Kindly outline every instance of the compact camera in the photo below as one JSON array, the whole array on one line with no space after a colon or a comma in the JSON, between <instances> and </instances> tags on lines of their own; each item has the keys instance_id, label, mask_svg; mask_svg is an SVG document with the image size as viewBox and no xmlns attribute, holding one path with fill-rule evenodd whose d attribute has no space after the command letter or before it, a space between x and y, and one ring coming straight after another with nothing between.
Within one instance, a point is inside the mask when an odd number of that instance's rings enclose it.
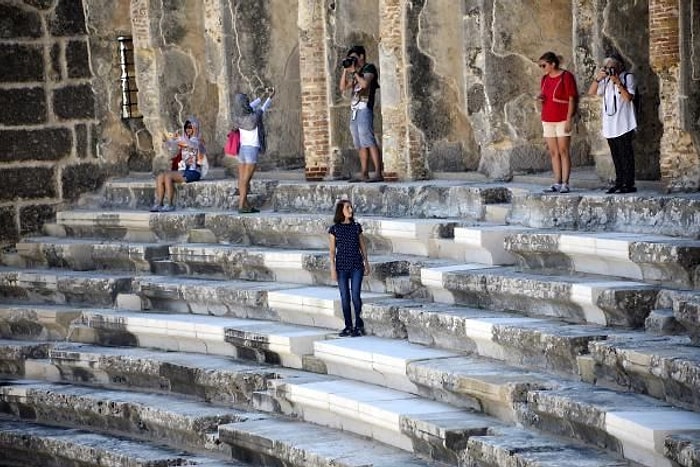
<instances>
[{"instance_id":1,"label":"compact camera","mask_svg":"<svg viewBox=\"0 0 700 467\"><path fill-rule=\"evenodd\" d=\"M355 57L346 57L346 58L342 60L341 64L343 68L349 68L357 63L357 58Z\"/></svg>"},{"instance_id":2,"label":"compact camera","mask_svg":"<svg viewBox=\"0 0 700 467\"><path fill-rule=\"evenodd\" d=\"M606 67L605 69L604 67L604 72L605 72L607 76L615 76L617 73L616 69L613 67Z\"/></svg>"}]
</instances>

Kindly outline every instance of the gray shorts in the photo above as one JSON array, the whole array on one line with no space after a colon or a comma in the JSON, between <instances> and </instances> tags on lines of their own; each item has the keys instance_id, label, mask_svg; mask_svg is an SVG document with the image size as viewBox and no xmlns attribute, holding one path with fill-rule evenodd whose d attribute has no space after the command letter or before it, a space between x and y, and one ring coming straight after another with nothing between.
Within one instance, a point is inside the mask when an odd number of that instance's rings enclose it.
<instances>
[{"instance_id":1,"label":"gray shorts","mask_svg":"<svg viewBox=\"0 0 700 467\"><path fill-rule=\"evenodd\" d=\"M239 163L246 164L256 164L258 160L258 157L260 149L259 147L251 146L241 146L239 150L238 157Z\"/></svg>"},{"instance_id":2,"label":"gray shorts","mask_svg":"<svg viewBox=\"0 0 700 467\"><path fill-rule=\"evenodd\" d=\"M350 130L353 138L354 147L357 149L377 146L373 128L373 109L366 108L355 111L351 110Z\"/></svg>"}]
</instances>

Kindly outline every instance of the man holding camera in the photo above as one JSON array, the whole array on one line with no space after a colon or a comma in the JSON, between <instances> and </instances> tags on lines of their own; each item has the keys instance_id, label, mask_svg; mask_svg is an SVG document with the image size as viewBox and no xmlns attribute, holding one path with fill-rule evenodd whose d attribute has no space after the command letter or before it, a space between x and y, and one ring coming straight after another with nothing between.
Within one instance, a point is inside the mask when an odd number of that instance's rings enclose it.
<instances>
[{"instance_id":1,"label":"man holding camera","mask_svg":"<svg viewBox=\"0 0 700 467\"><path fill-rule=\"evenodd\" d=\"M375 65L366 62L365 50L363 46L353 46L348 52L346 57L342 62L342 71L339 84L339 88L342 94L348 89L352 89L350 129L355 147L359 152L361 170L359 178L351 178L351 182L365 181L370 182L382 181L382 160L373 130L373 109L376 91L379 87L378 80L378 71ZM375 168L375 177L369 178L368 161L370 154Z\"/></svg>"},{"instance_id":2,"label":"man holding camera","mask_svg":"<svg viewBox=\"0 0 700 467\"><path fill-rule=\"evenodd\" d=\"M602 134L607 140L609 145L616 173L615 184L607 190L607 194L618 193L629 193L636 192L635 181L635 160L632 143L637 124L633 99L636 92L636 84L634 75L625 71L622 60L619 56L613 55L606 58L603 63L603 67L598 71L589 89L588 94L603 96Z\"/></svg>"}]
</instances>

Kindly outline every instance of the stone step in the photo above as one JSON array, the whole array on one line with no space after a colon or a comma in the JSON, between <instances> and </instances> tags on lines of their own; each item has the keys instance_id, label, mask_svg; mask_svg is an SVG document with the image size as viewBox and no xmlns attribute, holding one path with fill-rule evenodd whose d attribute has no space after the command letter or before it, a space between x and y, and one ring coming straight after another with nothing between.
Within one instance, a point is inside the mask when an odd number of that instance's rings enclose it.
<instances>
[{"instance_id":1,"label":"stone step","mask_svg":"<svg viewBox=\"0 0 700 467\"><path fill-rule=\"evenodd\" d=\"M64 340L68 335L71 323L82 315L81 309L77 307L67 306L35 305L20 305L0 304L0 338L7 339L30 340L45 340L49 341Z\"/></svg>"},{"instance_id":2,"label":"stone step","mask_svg":"<svg viewBox=\"0 0 700 467\"><path fill-rule=\"evenodd\" d=\"M317 250L282 249L233 245L206 244L176 244L171 246L169 260L165 261L154 261L153 266L155 273L166 273L214 277L218 278L286 282L310 285L318 284L336 285L330 278L330 266L328 249ZM409 265L415 262L415 258L405 256L401 257L384 255L386 256L370 256L371 273L363 279L363 290L385 292L387 288L387 278L409 275Z\"/></svg>"},{"instance_id":3,"label":"stone step","mask_svg":"<svg viewBox=\"0 0 700 467\"><path fill-rule=\"evenodd\" d=\"M564 442L549 436L513 428L509 428L484 436L474 436L469 439L466 452L462 457L462 465L473 465L489 467L562 467L566 466L589 467L629 467L630 463L615 455L592 448Z\"/></svg>"},{"instance_id":4,"label":"stone step","mask_svg":"<svg viewBox=\"0 0 700 467\"><path fill-rule=\"evenodd\" d=\"M65 232L65 236L76 237L83 237L142 242L167 241L185 241L192 230L204 227L205 215L202 211L177 211L169 213L152 213L145 211L137 211L73 210L71 211L59 211L56 215L56 225Z\"/></svg>"},{"instance_id":5,"label":"stone step","mask_svg":"<svg viewBox=\"0 0 700 467\"><path fill-rule=\"evenodd\" d=\"M239 243L270 247L313 249L328 249L328 229L332 222L332 211L327 214L310 214L265 212L252 215L243 215L227 212L210 212L205 215L204 227L212 231L221 242ZM445 256L445 251L455 250L460 245L454 245L454 228L462 223L462 219L450 219L402 218L358 216L357 221L361 223L368 250L372 254L405 254L436 258ZM461 247L463 257L465 247Z\"/></svg>"},{"instance_id":6,"label":"stone step","mask_svg":"<svg viewBox=\"0 0 700 467\"><path fill-rule=\"evenodd\" d=\"M700 291L696 290L690 291L664 289L659 294L657 305L659 308L669 310L672 314L674 322L686 330L691 340L691 345L700 346Z\"/></svg>"},{"instance_id":7,"label":"stone step","mask_svg":"<svg viewBox=\"0 0 700 467\"><path fill-rule=\"evenodd\" d=\"M472 263L477 263L489 265L511 265L516 263L516 257L505 249L505 239L510 236L514 236L532 229L524 227L505 225L491 225L487 224L483 225L456 227L454 229L454 243L460 244L468 246L461 261Z\"/></svg>"},{"instance_id":8,"label":"stone step","mask_svg":"<svg viewBox=\"0 0 700 467\"><path fill-rule=\"evenodd\" d=\"M32 362L37 359L44 359L48 358L49 352L54 343L46 342L37 342L16 340L0 339L0 374L9 375L16 377L29 377L34 374L32 368Z\"/></svg>"},{"instance_id":9,"label":"stone step","mask_svg":"<svg viewBox=\"0 0 700 467\"><path fill-rule=\"evenodd\" d=\"M675 236L689 238L700 238L700 222L698 222L697 213L700 206L700 198L695 194L684 194L662 195L658 193L640 193L611 196L599 192L573 193L565 196L546 194L528 187L524 189L514 187L510 189L512 208L507 219L508 223L538 228L590 231L606 231Z\"/></svg>"},{"instance_id":10,"label":"stone step","mask_svg":"<svg viewBox=\"0 0 700 467\"><path fill-rule=\"evenodd\" d=\"M359 382L336 379L323 375L315 375L304 380L270 381L271 387L267 395L272 401L261 400L258 405L276 409L305 421L369 437L389 445L435 460L455 465L470 436L483 435L500 424L496 419L465 409L457 408L444 403L432 401L398 391Z\"/></svg>"},{"instance_id":11,"label":"stone step","mask_svg":"<svg viewBox=\"0 0 700 467\"><path fill-rule=\"evenodd\" d=\"M160 243L151 243L98 241L82 239L49 237L29 237L16 244L17 253L24 259L24 266L30 268L42 267L71 269L76 271L105 269L150 272L154 261L168 258L170 254L169 244Z\"/></svg>"},{"instance_id":12,"label":"stone step","mask_svg":"<svg viewBox=\"0 0 700 467\"><path fill-rule=\"evenodd\" d=\"M194 183L177 185L175 201L178 208L202 208L233 209L238 207L237 179L212 179L208 178ZM101 204L104 208L124 209L125 208L146 210L153 205L155 197L155 180L151 178L144 179L126 178L111 179L105 184L104 193ZM278 181L258 179L257 175L251 182L250 201L259 206L266 204Z\"/></svg>"},{"instance_id":13,"label":"stone step","mask_svg":"<svg viewBox=\"0 0 700 467\"><path fill-rule=\"evenodd\" d=\"M594 367L592 378L600 385L604 385L623 391L631 391L649 395L677 406L700 413L700 347L691 346L688 337L656 336L638 333L626 336L612 337L604 341L591 342L589 346Z\"/></svg>"},{"instance_id":14,"label":"stone step","mask_svg":"<svg viewBox=\"0 0 700 467\"><path fill-rule=\"evenodd\" d=\"M340 329L344 328L344 321L338 288L316 286L318 287L307 287L283 289L271 291L267 294L267 305L276 312L281 321L295 324L335 329ZM367 304L377 301L390 299L392 295L370 292L362 292L363 307Z\"/></svg>"},{"instance_id":15,"label":"stone step","mask_svg":"<svg viewBox=\"0 0 700 467\"><path fill-rule=\"evenodd\" d=\"M667 436L665 440L665 447L668 457L682 467L692 467L700 465L700 436L696 433L680 433Z\"/></svg>"},{"instance_id":16,"label":"stone step","mask_svg":"<svg viewBox=\"0 0 700 467\"><path fill-rule=\"evenodd\" d=\"M52 427L9 420L0 420L0 464L10 466L41 467L59 465L104 466L160 467L189 465L199 465L208 467L237 466L246 465L233 460L227 461L184 453L179 449L170 449L148 444L142 441L134 441L113 436L91 433L77 429Z\"/></svg>"},{"instance_id":17,"label":"stone step","mask_svg":"<svg viewBox=\"0 0 700 467\"><path fill-rule=\"evenodd\" d=\"M66 342L53 344L47 351L45 357L39 355L37 360L26 360L28 366L36 370L29 374L18 374L17 376L33 377L51 381L93 385L117 389L138 390L192 397L219 405L248 404L254 392L264 390L269 380L278 378L283 369L217 355L182 352L174 352L132 347L105 347ZM0 350L9 345L0 341Z\"/></svg>"},{"instance_id":18,"label":"stone step","mask_svg":"<svg viewBox=\"0 0 700 467\"><path fill-rule=\"evenodd\" d=\"M85 310L79 322L75 324L67 338L71 341L97 345L150 347L158 350L193 352L226 356L282 365L291 368L302 368L304 357L313 353L313 341L327 339L329 334L328 330L291 325L277 322L180 314L122 312L108 310Z\"/></svg>"},{"instance_id":19,"label":"stone step","mask_svg":"<svg viewBox=\"0 0 700 467\"><path fill-rule=\"evenodd\" d=\"M505 238L507 250L518 257L521 266L529 268L545 268L570 270L579 272L622 277L667 285L673 287L700 288L700 241L656 235L646 235L615 232L586 233L544 231L526 232L510 233Z\"/></svg>"},{"instance_id":20,"label":"stone step","mask_svg":"<svg viewBox=\"0 0 700 467\"><path fill-rule=\"evenodd\" d=\"M664 448L665 438L669 435L680 433L689 433L700 434L700 414L676 408L652 398L633 394L625 394L601 388L594 388L572 384L571 387L541 391L531 391L528 395L527 413L523 414L523 423L539 429L580 440L588 444L622 454L625 458L646 466L661 466L674 467L673 463L666 455Z\"/></svg>"},{"instance_id":21,"label":"stone step","mask_svg":"<svg viewBox=\"0 0 700 467\"><path fill-rule=\"evenodd\" d=\"M6 303L11 302L25 302L62 304L66 303L101 306L112 306L118 294L130 291L132 279L130 275L111 273L80 272L61 270L25 270L0 267L0 295Z\"/></svg>"},{"instance_id":22,"label":"stone step","mask_svg":"<svg viewBox=\"0 0 700 467\"><path fill-rule=\"evenodd\" d=\"M370 441L342 432L297 421L280 419L270 420L263 419L219 426L219 439L223 442L233 445L233 456L252 465L278 465L332 467L362 467L380 464L383 467L412 467L436 465L444 465L418 458L401 450L395 449L379 443Z\"/></svg>"},{"instance_id":23,"label":"stone step","mask_svg":"<svg viewBox=\"0 0 700 467\"><path fill-rule=\"evenodd\" d=\"M7 381L0 389L0 411L11 417L34 423L72 427L103 433L115 434L131 438L142 439L167 445L172 448L214 453L227 457L231 456L226 444L220 443L218 437L218 425L241 422L265 416L258 413L215 406L169 395L116 391L97 388L80 387L22 380L18 381Z\"/></svg>"},{"instance_id":24,"label":"stone step","mask_svg":"<svg viewBox=\"0 0 700 467\"><path fill-rule=\"evenodd\" d=\"M526 401L527 392L537 388L542 389L558 387L565 383L552 376L513 367L497 361L445 351L407 342L366 336L360 339L333 339L314 343L314 356L325 363L328 374L398 390L430 399L446 402L457 407L468 408L494 416L505 422L516 422L521 405Z\"/></svg>"},{"instance_id":25,"label":"stone step","mask_svg":"<svg viewBox=\"0 0 700 467\"><path fill-rule=\"evenodd\" d=\"M456 303L498 310L513 310L529 315L552 316L576 322L616 326L641 327L655 304L658 288L649 284L615 279L610 277L579 274L573 275L543 275L522 272L514 268L499 268L475 264L464 264L435 268L422 268L421 281L432 293L435 301L446 303Z\"/></svg>"}]
</instances>

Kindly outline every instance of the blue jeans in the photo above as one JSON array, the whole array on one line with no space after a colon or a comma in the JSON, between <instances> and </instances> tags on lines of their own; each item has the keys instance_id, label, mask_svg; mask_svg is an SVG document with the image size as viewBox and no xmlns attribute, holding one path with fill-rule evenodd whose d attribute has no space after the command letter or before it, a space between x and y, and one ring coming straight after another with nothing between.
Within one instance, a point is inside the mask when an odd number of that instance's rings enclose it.
<instances>
[{"instance_id":1,"label":"blue jeans","mask_svg":"<svg viewBox=\"0 0 700 467\"><path fill-rule=\"evenodd\" d=\"M359 329L364 327L363 322L360 316L362 307L361 294L361 289L364 272L364 269L355 269L351 270L337 270L338 285L340 292L342 309L346 328L353 329L353 323L351 309L351 301L355 311L356 325Z\"/></svg>"}]
</instances>

